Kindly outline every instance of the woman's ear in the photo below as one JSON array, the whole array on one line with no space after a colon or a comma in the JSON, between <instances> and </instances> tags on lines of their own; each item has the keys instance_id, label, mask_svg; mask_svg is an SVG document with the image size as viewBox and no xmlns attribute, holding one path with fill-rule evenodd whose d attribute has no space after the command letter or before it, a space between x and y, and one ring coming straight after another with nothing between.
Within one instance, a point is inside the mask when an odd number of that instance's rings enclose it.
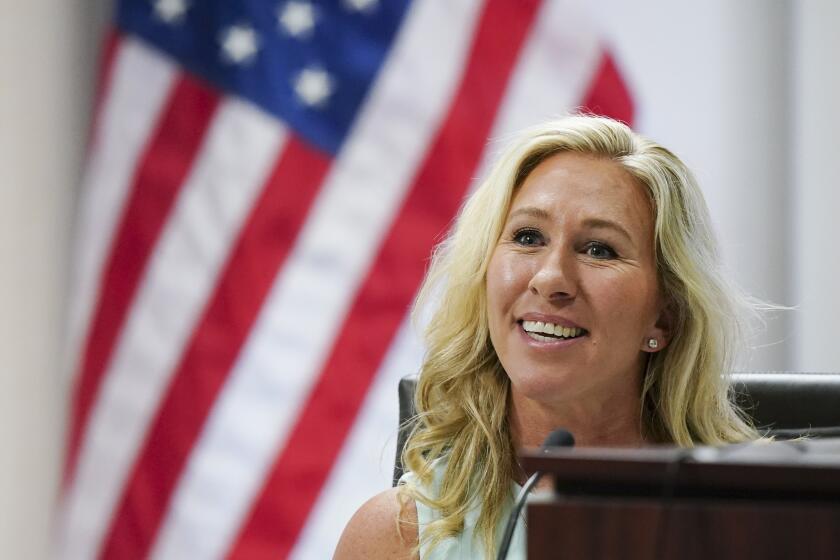
<instances>
[{"instance_id":1,"label":"woman's ear","mask_svg":"<svg viewBox=\"0 0 840 560\"><path fill-rule=\"evenodd\" d=\"M670 343L673 320L673 315L670 305L663 305L654 326L646 333L641 345L641 350L650 353L655 353L664 349Z\"/></svg>"}]
</instances>

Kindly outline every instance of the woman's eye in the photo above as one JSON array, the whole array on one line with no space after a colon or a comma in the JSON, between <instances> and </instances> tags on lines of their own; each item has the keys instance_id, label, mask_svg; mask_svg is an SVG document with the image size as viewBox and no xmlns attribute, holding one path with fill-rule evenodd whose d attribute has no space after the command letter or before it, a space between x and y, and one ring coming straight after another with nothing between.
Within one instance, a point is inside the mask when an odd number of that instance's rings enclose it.
<instances>
[{"instance_id":1,"label":"woman's eye","mask_svg":"<svg viewBox=\"0 0 840 560\"><path fill-rule=\"evenodd\" d=\"M618 255L608 246L601 243L589 243L585 249L585 253L589 256L596 259L611 259L616 257Z\"/></svg>"},{"instance_id":2,"label":"woman's eye","mask_svg":"<svg viewBox=\"0 0 840 560\"><path fill-rule=\"evenodd\" d=\"M513 239L517 244L525 246L532 246L540 244L542 241L542 235L536 230L527 229L518 231L515 233Z\"/></svg>"}]
</instances>

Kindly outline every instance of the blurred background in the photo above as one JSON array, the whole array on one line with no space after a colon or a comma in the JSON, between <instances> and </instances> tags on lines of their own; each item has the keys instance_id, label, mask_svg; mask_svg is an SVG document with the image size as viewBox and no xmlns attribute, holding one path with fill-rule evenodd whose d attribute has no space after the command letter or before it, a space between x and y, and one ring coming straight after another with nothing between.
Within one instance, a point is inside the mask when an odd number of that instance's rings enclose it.
<instances>
[{"instance_id":1,"label":"blurred background","mask_svg":"<svg viewBox=\"0 0 840 560\"><path fill-rule=\"evenodd\" d=\"M831 371L840 370L840 290L836 289L840 270L840 188L840 160L835 153L840 122L840 73L838 69L840 4L829 0L762 0L689 2L595 0L576 6L575 13L586 12L593 30L610 54L632 100L634 128L674 150L694 170L707 197L728 268L748 293L793 309L772 314L743 361L744 369ZM4 2L0 12L0 239L2 270L0 281L0 431L4 448L0 456L0 558L46 558L54 532L71 378L66 346L71 277L80 229L77 221L94 105L94 92L101 48L112 19L112 4L103 0ZM313 558L332 547L340 527L364 496L387 486L394 442L390 439L370 461L376 479L347 491L340 506L313 505L331 510L310 525L291 555ZM396 388L384 383L383 395L393 395L393 402L382 403L378 423L396 426ZM314 523L338 529L312 529Z\"/></svg>"}]
</instances>

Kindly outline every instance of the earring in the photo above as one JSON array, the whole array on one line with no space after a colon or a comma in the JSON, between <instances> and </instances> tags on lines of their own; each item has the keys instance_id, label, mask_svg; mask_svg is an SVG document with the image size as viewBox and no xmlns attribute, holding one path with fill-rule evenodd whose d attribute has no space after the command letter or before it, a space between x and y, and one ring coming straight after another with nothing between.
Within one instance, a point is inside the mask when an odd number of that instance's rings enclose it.
<instances>
[{"instance_id":1,"label":"earring","mask_svg":"<svg viewBox=\"0 0 840 560\"><path fill-rule=\"evenodd\" d=\"M658 348L659 344L657 339L655 338L651 338L647 340L647 345L650 349L654 349Z\"/></svg>"}]
</instances>

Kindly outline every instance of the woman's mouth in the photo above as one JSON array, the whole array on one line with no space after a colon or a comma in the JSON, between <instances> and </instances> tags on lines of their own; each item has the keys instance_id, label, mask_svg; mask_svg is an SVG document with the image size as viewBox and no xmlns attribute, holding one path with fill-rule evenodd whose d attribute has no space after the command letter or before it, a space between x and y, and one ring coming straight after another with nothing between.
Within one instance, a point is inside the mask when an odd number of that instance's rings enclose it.
<instances>
[{"instance_id":1,"label":"woman's mouth","mask_svg":"<svg viewBox=\"0 0 840 560\"><path fill-rule=\"evenodd\" d=\"M548 342L560 340L567 340L577 338L586 334L587 330L577 327L566 327L552 323L537 321L528 321L524 320L519 322L526 334L531 338L537 341L544 342Z\"/></svg>"}]
</instances>

